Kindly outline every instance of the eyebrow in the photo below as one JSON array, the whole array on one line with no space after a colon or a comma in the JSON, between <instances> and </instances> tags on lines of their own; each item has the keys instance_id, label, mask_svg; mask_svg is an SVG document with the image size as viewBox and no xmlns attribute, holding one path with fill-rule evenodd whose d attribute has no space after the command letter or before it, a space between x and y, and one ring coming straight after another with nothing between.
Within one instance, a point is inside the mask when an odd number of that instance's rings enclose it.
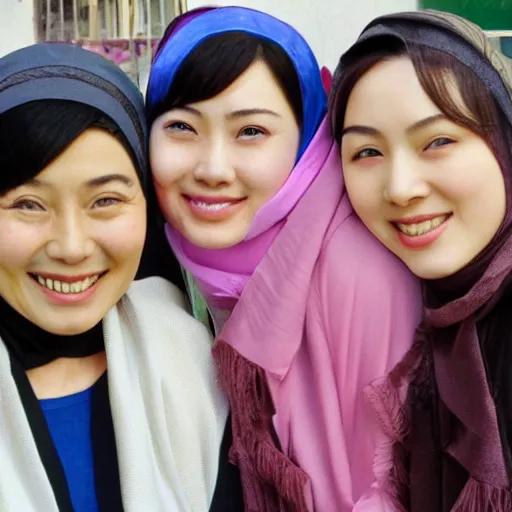
<instances>
[{"instance_id":1,"label":"eyebrow","mask_svg":"<svg viewBox=\"0 0 512 512\"><path fill-rule=\"evenodd\" d=\"M109 183L114 182L119 182L129 187L133 186L133 180L127 176L122 174L116 173L105 175L89 180L85 185L89 188L97 188Z\"/></svg>"},{"instance_id":2,"label":"eyebrow","mask_svg":"<svg viewBox=\"0 0 512 512\"><path fill-rule=\"evenodd\" d=\"M248 109L242 109L233 111L226 115L226 118L230 120L246 117L253 115L269 115L275 117L281 117L281 115L276 112L269 109L261 108L250 108ZM194 115L199 117L203 117L202 112L190 106L186 105L180 107L176 107L177 110L184 110Z\"/></svg>"},{"instance_id":3,"label":"eyebrow","mask_svg":"<svg viewBox=\"0 0 512 512\"><path fill-rule=\"evenodd\" d=\"M201 112L198 110L194 108L187 105L183 105L183 106L176 107L173 109L171 110L183 110L188 112L196 116L202 117L203 116Z\"/></svg>"},{"instance_id":4,"label":"eyebrow","mask_svg":"<svg viewBox=\"0 0 512 512\"><path fill-rule=\"evenodd\" d=\"M448 120L447 116L441 113L422 119L416 122L411 125L406 129L406 133L411 134L427 127L433 124L442 120ZM376 136L380 136L383 134L375 128L369 126L359 125L352 125L345 128L342 133L342 137L347 134L351 133L365 135Z\"/></svg>"},{"instance_id":5,"label":"eyebrow","mask_svg":"<svg viewBox=\"0 0 512 512\"><path fill-rule=\"evenodd\" d=\"M227 116L228 119L236 119L253 115L269 115L275 117L282 117L276 112L268 109L260 108L252 108L250 109L243 109L231 112Z\"/></svg>"},{"instance_id":6,"label":"eyebrow","mask_svg":"<svg viewBox=\"0 0 512 512\"><path fill-rule=\"evenodd\" d=\"M91 188L98 188L104 185L115 181L120 182L125 185L131 187L134 183L132 179L122 174L116 173L105 175L89 180L85 183L86 187ZM36 178L27 181L25 185L34 186L40 188L48 188L52 186L51 184L43 180Z\"/></svg>"}]
</instances>

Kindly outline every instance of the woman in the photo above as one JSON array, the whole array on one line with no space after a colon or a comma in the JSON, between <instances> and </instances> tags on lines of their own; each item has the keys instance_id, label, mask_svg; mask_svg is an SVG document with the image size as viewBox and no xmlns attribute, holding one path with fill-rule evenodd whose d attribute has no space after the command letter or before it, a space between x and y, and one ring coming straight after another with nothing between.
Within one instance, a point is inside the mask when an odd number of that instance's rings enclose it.
<instances>
[{"instance_id":1,"label":"woman","mask_svg":"<svg viewBox=\"0 0 512 512\"><path fill-rule=\"evenodd\" d=\"M340 143L345 181L354 209L373 234L423 280L425 309L415 345L384 382L376 382L372 394L394 446L393 457L382 468L382 483L394 501L395 509L416 512L475 512L512 510L510 487L512 423L510 373L512 354L508 340L510 328L512 249L511 179L512 159L512 64L495 50L478 27L456 16L434 11L391 15L376 19L365 30L356 44L342 57L333 82L331 113L335 136Z\"/></svg>"},{"instance_id":2,"label":"woman","mask_svg":"<svg viewBox=\"0 0 512 512\"><path fill-rule=\"evenodd\" d=\"M341 181L339 153L324 119L327 104L319 67L308 45L294 29L269 15L248 9L231 7L195 11L179 19L168 31L156 55L148 84L147 107L152 124L150 136L150 160L157 197L167 223L167 235L176 255L205 297L218 336L214 350L220 371L220 380L231 401L233 431L232 460L241 468L246 511L336 511L363 510L373 491L373 461L381 436L378 424L363 400L363 388L375 378L385 375L409 348L420 310L417 284L399 261L377 243L353 214Z\"/></svg>"},{"instance_id":3,"label":"woman","mask_svg":"<svg viewBox=\"0 0 512 512\"><path fill-rule=\"evenodd\" d=\"M0 58L0 151L3 157L0 184L0 387L0 511L47 512L88 511L208 511L217 478L219 449L227 414L226 405L216 389L210 353L210 338L204 327L187 313L185 299L175 286L157 277L132 283L142 252L146 231L147 168L145 159L146 133L142 96L124 73L103 58L74 46L39 44Z\"/></svg>"}]
</instances>

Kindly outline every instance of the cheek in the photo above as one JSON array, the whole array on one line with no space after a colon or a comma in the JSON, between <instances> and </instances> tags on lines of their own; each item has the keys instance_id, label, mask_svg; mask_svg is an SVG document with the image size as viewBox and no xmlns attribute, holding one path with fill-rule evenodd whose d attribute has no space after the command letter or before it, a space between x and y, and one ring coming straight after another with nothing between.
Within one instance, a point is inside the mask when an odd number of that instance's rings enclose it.
<instances>
[{"instance_id":1,"label":"cheek","mask_svg":"<svg viewBox=\"0 0 512 512\"><path fill-rule=\"evenodd\" d=\"M463 211L475 211L480 218L484 212L496 214L500 211L505 209L505 186L501 170L498 163L487 147L485 151L476 151L467 154L467 158L462 165L453 166L443 172L442 192L447 198L452 200Z\"/></svg>"},{"instance_id":2,"label":"cheek","mask_svg":"<svg viewBox=\"0 0 512 512\"><path fill-rule=\"evenodd\" d=\"M356 167L348 155L349 151L343 146L341 152L341 160L344 183L349 199L354 210L359 217L367 224L376 220L375 217L378 213L378 206L381 202L377 199L382 197L382 184L378 176L377 171L373 172L369 169L363 170Z\"/></svg>"},{"instance_id":3,"label":"cheek","mask_svg":"<svg viewBox=\"0 0 512 512\"><path fill-rule=\"evenodd\" d=\"M471 183L461 188L459 192L461 199L461 210L473 219L472 223L476 226L481 226L482 231L494 236L506 215L506 193L504 181L500 170L496 167L495 172L489 173L484 180L476 179Z\"/></svg>"},{"instance_id":4,"label":"cheek","mask_svg":"<svg viewBox=\"0 0 512 512\"><path fill-rule=\"evenodd\" d=\"M30 224L0 219L0 240L2 240L0 251L0 263L5 270L19 268L30 263L33 257L37 255L44 246L47 239L44 227L36 223Z\"/></svg>"},{"instance_id":5,"label":"cheek","mask_svg":"<svg viewBox=\"0 0 512 512\"><path fill-rule=\"evenodd\" d=\"M150 161L152 176L156 187L162 188L166 189L194 170L196 161L195 152L195 148L189 147L184 147L178 144L170 144L167 140L159 142L155 140L150 144Z\"/></svg>"},{"instance_id":6,"label":"cheek","mask_svg":"<svg viewBox=\"0 0 512 512\"><path fill-rule=\"evenodd\" d=\"M355 211L365 222L375 222L380 220L380 210L382 203L382 185L376 176L372 176L368 173L364 174L359 171L345 171L344 176L345 180L345 184L350 201Z\"/></svg>"},{"instance_id":7,"label":"cheek","mask_svg":"<svg viewBox=\"0 0 512 512\"><path fill-rule=\"evenodd\" d=\"M251 188L252 192L267 197L273 196L284 184L295 166L297 148L290 144L270 145L257 149L249 156L245 153L240 160L238 176L241 181L247 186Z\"/></svg>"},{"instance_id":8,"label":"cheek","mask_svg":"<svg viewBox=\"0 0 512 512\"><path fill-rule=\"evenodd\" d=\"M129 213L121 216L108 222L102 223L95 230L95 236L96 242L113 260L118 262L129 261L138 264L144 246L146 233L146 206L135 209Z\"/></svg>"}]
</instances>

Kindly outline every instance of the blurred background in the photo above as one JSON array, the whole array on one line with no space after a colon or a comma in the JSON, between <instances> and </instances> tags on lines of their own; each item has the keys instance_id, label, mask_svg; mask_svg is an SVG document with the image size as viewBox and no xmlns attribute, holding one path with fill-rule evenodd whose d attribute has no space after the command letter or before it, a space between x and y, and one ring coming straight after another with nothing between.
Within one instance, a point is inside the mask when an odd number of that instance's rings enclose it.
<instances>
[{"instance_id":1,"label":"blurred background","mask_svg":"<svg viewBox=\"0 0 512 512\"><path fill-rule=\"evenodd\" d=\"M512 59L512 0L356 0L219 0L212 2L197 0L0 0L0 56L38 41L63 41L72 42L105 56L121 67L138 85L141 89L145 90L152 54L166 26L174 17L187 10L204 5L238 5L258 9L274 15L291 24L303 34L312 47L321 65L334 69L341 53L352 44L366 24L378 15L392 12L425 8L433 8L453 12L476 22L490 34L495 45Z\"/></svg>"}]
</instances>

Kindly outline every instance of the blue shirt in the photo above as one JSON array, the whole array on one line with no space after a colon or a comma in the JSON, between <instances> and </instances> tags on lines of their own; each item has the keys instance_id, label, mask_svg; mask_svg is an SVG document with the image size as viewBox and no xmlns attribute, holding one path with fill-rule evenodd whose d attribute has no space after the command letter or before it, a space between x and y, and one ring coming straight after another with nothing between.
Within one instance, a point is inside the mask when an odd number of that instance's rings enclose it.
<instances>
[{"instance_id":1,"label":"blue shirt","mask_svg":"<svg viewBox=\"0 0 512 512\"><path fill-rule=\"evenodd\" d=\"M95 485L92 441L91 434L91 397L92 387L84 391L64 397L39 400L46 419L48 427L64 469L67 480L73 506L76 512L99 512L98 508Z\"/></svg>"}]
</instances>

